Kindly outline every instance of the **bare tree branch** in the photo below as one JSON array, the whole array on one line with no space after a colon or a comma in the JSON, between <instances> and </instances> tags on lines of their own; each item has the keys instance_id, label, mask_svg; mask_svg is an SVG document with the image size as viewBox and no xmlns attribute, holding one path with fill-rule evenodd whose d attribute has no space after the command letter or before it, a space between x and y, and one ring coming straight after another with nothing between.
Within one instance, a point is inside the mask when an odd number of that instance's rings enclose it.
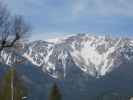
<instances>
[{"instance_id":1,"label":"bare tree branch","mask_svg":"<svg viewBox=\"0 0 133 100\"><path fill-rule=\"evenodd\" d=\"M0 2L0 52L5 48L10 48L14 46L16 42L22 39L23 37L24 39L27 33L28 35L28 33L30 29L29 25L25 22L22 16L17 16L19 15L13 16L11 16L9 12L5 6Z\"/></svg>"}]
</instances>

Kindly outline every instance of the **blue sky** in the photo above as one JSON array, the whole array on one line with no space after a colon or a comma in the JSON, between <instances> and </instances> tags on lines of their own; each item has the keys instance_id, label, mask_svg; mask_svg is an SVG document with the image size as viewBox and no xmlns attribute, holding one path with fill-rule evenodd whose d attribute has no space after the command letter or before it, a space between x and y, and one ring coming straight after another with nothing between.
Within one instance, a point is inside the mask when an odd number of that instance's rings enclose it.
<instances>
[{"instance_id":1,"label":"blue sky","mask_svg":"<svg viewBox=\"0 0 133 100\"><path fill-rule=\"evenodd\" d=\"M100 35L106 34L110 34L114 36L133 36L133 10L132 12L133 6L133 0L0 0L1 1L8 5L9 10L13 13L23 15L27 21L31 24L33 28L32 33L32 39L45 39L53 37L58 37L69 34L84 33L96 33Z\"/></svg>"}]
</instances>

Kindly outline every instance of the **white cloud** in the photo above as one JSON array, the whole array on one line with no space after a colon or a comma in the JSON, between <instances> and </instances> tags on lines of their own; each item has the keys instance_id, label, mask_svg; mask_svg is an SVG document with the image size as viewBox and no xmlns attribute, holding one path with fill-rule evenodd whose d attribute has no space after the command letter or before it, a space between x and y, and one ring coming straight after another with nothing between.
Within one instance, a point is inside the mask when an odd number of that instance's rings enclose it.
<instances>
[{"instance_id":1,"label":"white cloud","mask_svg":"<svg viewBox=\"0 0 133 100\"><path fill-rule=\"evenodd\" d=\"M73 15L78 16L86 14L91 15L100 15L105 16L120 15L129 16L133 16L133 10L132 12L133 6L133 0L74 0L72 9L73 7L72 13Z\"/></svg>"},{"instance_id":2,"label":"white cloud","mask_svg":"<svg viewBox=\"0 0 133 100\"><path fill-rule=\"evenodd\" d=\"M46 32L42 33L33 33L30 38L31 41L38 40L44 40L56 38L61 38L70 34L72 34L72 33L58 32Z\"/></svg>"},{"instance_id":3,"label":"white cloud","mask_svg":"<svg viewBox=\"0 0 133 100\"><path fill-rule=\"evenodd\" d=\"M73 2L72 9L72 14L75 15L79 15L80 13L84 11L87 6L87 0L82 1L84 0L76 0Z\"/></svg>"}]
</instances>

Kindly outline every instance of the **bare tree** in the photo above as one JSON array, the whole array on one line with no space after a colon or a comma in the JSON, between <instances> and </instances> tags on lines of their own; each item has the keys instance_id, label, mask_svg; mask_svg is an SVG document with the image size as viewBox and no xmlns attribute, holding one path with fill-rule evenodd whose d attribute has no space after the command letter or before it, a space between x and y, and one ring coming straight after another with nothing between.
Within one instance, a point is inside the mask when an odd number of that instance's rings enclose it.
<instances>
[{"instance_id":1,"label":"bare tree","mask_svg":"<svg viewBox=\"0 0 133 100\"><path fill-rule=\"evenodd\" d=\"M16 16L11 15L6 6L4 5L2 5L4 4L0 2L0 54L2 50L3 52L3 49L10 48L15 48L16 50L16 44L21 40L25 38L25 36L27 36L29 32L30 28L28 24L25 21L22 16L14 15ZM11 100L14 100L14 75L11 73L11 84L10 83L11 87ZM13 71L13 68L15 68L15 67L11 67L11 72L14 72Z\"/></svg>"},{"instance_id":2,"label":"bare tree","mask_svg":"<svg viewBox=\"0 0 133 100\"><path fill-rule=\"evenodd\" d=\"M14 47L15 43L20 40L24 38L28 33L30 29L29 25L25 22L22 16L17 16L19 15L13 16L11 16L11 15L7 9L7 7L0 2L0 52L5 48L9 48Z\"/></svg>"}]
</instances>

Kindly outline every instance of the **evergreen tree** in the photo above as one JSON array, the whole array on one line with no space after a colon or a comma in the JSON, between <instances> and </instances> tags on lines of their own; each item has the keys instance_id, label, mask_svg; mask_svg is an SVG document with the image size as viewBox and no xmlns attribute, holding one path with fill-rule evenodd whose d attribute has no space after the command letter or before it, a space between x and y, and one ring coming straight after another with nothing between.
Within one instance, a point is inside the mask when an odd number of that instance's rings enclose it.
<instances>
[{"instance_id":1,"label":"evergreen tree","mask_svg":"<svg viewBox=\"0 0 133 100\"><path fill-rule=\"evenodd\" d=\"M49 100L61 100L62 96L61 98L61 94L58 87L56 83L53 85L53 86L49 96Z\"/></svg>"},{"instance_id":2,"label":"evergreen tree","mask_svg":"<svg viewBox=\"0 0 133 100\"><path fill-rule=\"evenodd\" d=\"M18 75L15 68L13 67L9 69L4 77L2 81L4 81L1 83L3 83L1 88L0 95L0 100L23 100L24 96L25 98L27 94L26 92L26 89L22 83L23 82L19 79L21 78L18 78Z\"/></svg>"}]
</instances>

